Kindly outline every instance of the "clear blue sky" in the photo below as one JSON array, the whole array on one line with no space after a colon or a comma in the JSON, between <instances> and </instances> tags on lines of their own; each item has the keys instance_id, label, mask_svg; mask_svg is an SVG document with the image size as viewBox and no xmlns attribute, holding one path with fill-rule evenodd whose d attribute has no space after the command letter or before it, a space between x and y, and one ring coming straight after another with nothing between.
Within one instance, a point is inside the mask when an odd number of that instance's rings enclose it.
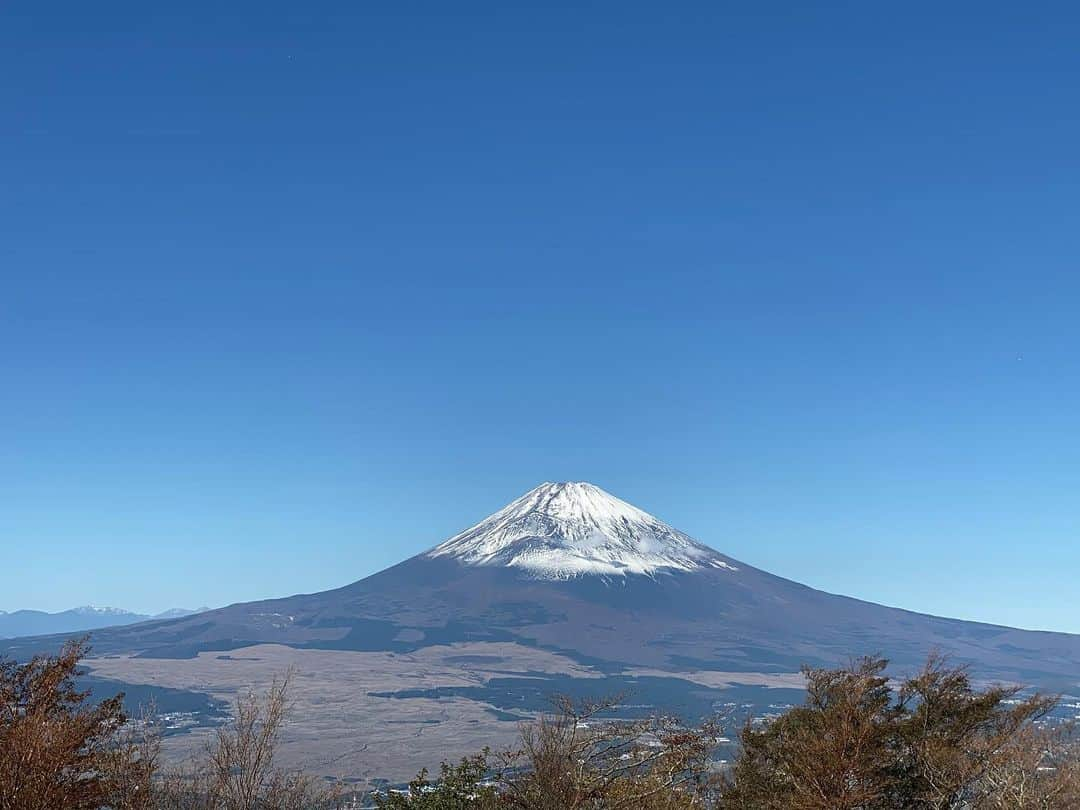
<instances>
[{"instance_id":1,"label":"clear blue sky","mask_svg":"<svg viewBox=\"0 0 1080 810\"><path fill-rule=\"evenodd\" d=\"M0 532L4 572L0 609L106 603L147 611L314 591L351 582L435 544L543 480L590 480L738 559L828 590L939 614L1080 633L1080 11L1068 3L550 3L12 2L0 9Z\"/></svg>"}]
</instances>

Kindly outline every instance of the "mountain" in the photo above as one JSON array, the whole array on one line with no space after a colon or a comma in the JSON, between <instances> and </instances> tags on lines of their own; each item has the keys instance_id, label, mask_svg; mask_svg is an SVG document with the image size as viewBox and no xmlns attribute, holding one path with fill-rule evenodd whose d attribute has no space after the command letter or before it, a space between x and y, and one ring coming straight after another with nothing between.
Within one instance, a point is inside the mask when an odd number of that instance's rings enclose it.
<instances>
[{"instance_id":1,"label":"mountain","mask_svg":"<svg viewBox=\"0 0 1080 810\"><path fill-rule=\"evenodd\" d=\"M239 604L188 616L95 630L87 684L100 694L148 695L157 706L190 713L191 733L173 738L179 756L185 740L193 746L221 719L204 711L269 684L275 673L298 672L295 719L280 752L289 767L370 786L375 779L406 780L420 769L479 750L514 745L519 721L549 707L552 694L591 698L625 694L627 716L658 711L693 719L720 711L759 717L803 699L800 665L837 666L860 654L886 654L899 676L918 666L933 648L971 666L975 678L1018 681L1075 696L1080 695L1080 636L1029 631L929 616L817 591L732 558L590 484L548 482L468 529L397 565L335 590ZM0 654L22 658L58 647L65 635L13 639L0 643Z\"/></svg>"},{"instance_id":2,"label":"mountain","mask_svg":"<svg viewBox=\"0 0 1080 810\"><path fill-rule=\"evenodd\" d=\"M54 613L34 610L0 611L0 638L8 638L89 631L111 626L126 625L158 618L176 618L191 615L199 611L180 609L173 609L155 616L142 614L111 607L84 606Z\"/></svg>"},{"instance_id":3,"label":"mountain","mask_svg":"<svg viewBox=\"0 0 1080 810\"><path fill-rule=\"evenodd\" d=\"M932 649L942 650L986 676L1049 685L1075 684L1080 678L1080 636L1023 630L925 615L826 593L768 573L723 554L589 483L544 483L476 525L421 554L357 582L332 591L238 604L188 617L99 631L92 642L99 653L130 653L145 657L191 657L202 651L225 651L269 641L299 648L407 652L454 642L507 642L554 651L613 673L643 666L669 671L794 672L803 664L833 666L856 655L884 653L900 666L914 666ZM41 640L27 640L8 648L23 655Z\"/></svg>"}]
</instances>

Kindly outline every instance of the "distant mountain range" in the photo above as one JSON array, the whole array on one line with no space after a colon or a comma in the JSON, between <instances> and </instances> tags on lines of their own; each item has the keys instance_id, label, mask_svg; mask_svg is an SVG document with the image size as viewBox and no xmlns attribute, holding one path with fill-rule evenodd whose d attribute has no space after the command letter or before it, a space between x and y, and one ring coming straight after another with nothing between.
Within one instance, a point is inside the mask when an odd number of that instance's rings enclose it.
<instances>
[{"instance_id":1,"label":"distant mountain range","mask_svg":"<svg viewBox=\"0 0 1080 810\"><path fill-rule=\"evenodd\" d=\"M154 619L174 619L188 616L210 609L205 607L194 610L175 608L154 615L142 614L111 607L84 606L54 613L35 610L0 611L0 638L15 638L24 636L82 632L106 627L128 625Z\"/></svg>"}]
</instances>

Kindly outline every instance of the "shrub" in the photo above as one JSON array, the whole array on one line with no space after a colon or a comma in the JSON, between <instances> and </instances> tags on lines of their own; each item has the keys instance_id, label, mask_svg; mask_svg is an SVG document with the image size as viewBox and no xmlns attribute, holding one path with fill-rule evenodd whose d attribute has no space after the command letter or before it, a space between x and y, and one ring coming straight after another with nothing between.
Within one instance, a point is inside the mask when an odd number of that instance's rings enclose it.
<instances>
[{"instance_id":1,"label":"shrub","mask_svg":"<svg viewBox=\"0 0 1080 810\"><path fill-rule=\"evenodd\" d=\"M56 657L39 656L24 664L0 660L0 810L92 810L106 805L131 810L148 806L147 789L156 765L156 747L124 734L125 716L122 709L122 694L93 705L86 704L87 692L76 689L77 664L88 649L85 638L67 643Z\"/></svg>"}]
</instances>

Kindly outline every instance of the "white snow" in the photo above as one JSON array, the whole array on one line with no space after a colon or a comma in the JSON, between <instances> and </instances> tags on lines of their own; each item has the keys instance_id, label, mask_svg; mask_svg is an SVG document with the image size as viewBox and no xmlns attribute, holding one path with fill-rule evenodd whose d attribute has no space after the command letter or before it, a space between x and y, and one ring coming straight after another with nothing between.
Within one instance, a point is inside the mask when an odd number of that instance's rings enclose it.
<instances>
[{"instance_id":1,"label":"white snow","mask_svg":"<svg viewBox=\"0 0 1080 810\"><path fill-rule=\"evenodd\" d=\"M130 615L128 611L122 609L104 606L87 605L72 609L72 612L83 615L108 615L113 616Z\"/></svg>"},{"instance_id":2,"label":"white snow","mask_svg":"<svg viewBox=\"0 0 1080 810\"><path fill-rule=\"evenodd\" d=\"M587 575L616 576L714 568L737 570L713 550L652 516L589 483L544 483L473 527L453 537L428 552L429 557L449 557L470 565L510 566L523 569L540 579L567 579Z\"/></svg>"}]
</instances>

